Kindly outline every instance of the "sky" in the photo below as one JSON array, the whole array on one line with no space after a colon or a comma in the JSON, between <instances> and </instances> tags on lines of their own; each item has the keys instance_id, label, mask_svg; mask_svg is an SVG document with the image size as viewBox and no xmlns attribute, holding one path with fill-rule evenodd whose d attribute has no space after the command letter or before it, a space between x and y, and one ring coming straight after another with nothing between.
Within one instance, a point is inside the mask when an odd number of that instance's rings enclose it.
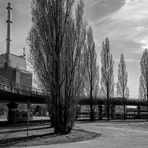
<instances>
[{"instance_id":1,"label":"sky","mask_svg":"<svg viewBox=\"0 0 148 148\"><path fill-rule=\"evenodd\" d=\"M148 0L84 0L85 4L85 16L89 25L91 25L93 29L94 38L96 46L96 50L98 55L98 60L100 64L100 58L101 44L107 36L110 40L111 50L114 60L114 69L115 83L117 80L118 65L120 58L120 54L123 53L125 58L128 74L128 86L130 90L130 97L134 98L138 98L139 81L140 73L140 59L145 48L148 48ZM27 36L31 27L31 10L30 6L31 0L0 0L0 54L5 52L6 26L6 10L7 2L11 2L13 10L12 22L13 20L11 35L12 42L11 45L11 53L19 55L23 54L23 48L25 47L27 51L28 47L26 41Z\"/></svg>"}]
</instances>

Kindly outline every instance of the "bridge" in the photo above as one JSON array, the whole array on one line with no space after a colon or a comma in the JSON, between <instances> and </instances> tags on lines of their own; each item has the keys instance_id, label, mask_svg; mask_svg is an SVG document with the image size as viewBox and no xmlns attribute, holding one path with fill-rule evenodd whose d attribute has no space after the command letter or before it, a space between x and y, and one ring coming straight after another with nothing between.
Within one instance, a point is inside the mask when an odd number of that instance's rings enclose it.
<instances>
[{"instance_id":1,"label":"bridge","mask_svg":"<svg viewBox=\"0 0 148 148\"><path fill-rule=\"evenodd\" d=\"M0 76L0 103L7 103L8 109L8 120L12 123L14 123L14 112L17 110L18 104L22 104L20 103L27 104L28 102L31 104L46 104L49 99L49 94L46 92L40 89L38 89L31 87L27 87L16 83L7 79L2 76ZM142 106L148 106L148 102L146 100L134 99L126 99L114 97L108 99L109 104L111 109L111 119L114 119L115 109L116 106L119 105L124 105L129 106L127 105L133 106L137 106L137 112L140 119L140 110ZM102 119L102 106L107 104L107 99L105 98L94 98L92 104L98 106L99 112L99 119ZM80 105L89 105L90 103L90 99L88 98L82 97L77 100L79 100L78 103Z\"/></svg>"},{"instance_id":2,"label":"bridge","mask_svg":"<svg viewBox=\"0 0 148 148\"><path fill-rule=\"evenodd\" d=\"M98 106L99 114L99 118L101 121L103 117L102 112L103 114L103 105L107 105L107 101L108 101L110 108L110 113L111 119L115 119L115 112L116 106L120 105L124 106L122 105L129 106L137 106L137 118L139 118L140 120L141 116L141 107L148 107L148 102L147 100L137 99L131 99L116 97L111 97L113 98L109 98L108 100L105 98L93 98L92 103L93 105ZM81 98L78 103L80 104L78 105L90 105L90 99L88 98ZM148 114L147 110L146 113L147 114ZM125 112L124 114L126 114Z\"/></svg>"},{"instance_id":3,"label":"bridge","mask_svg":"<svg viewBox=\"0 0 148 148\"><path fill-rule=\"evenodd\" d=\"M48 100L46 99L49 99L49 94L43 90L32 87L28 87L14 82L7 79L2 76L0 76L0 95L1 95L0 99L0 103L8 103L12 102L23 103L27 103L28 101L32 104L43 104L47 103ZM113 97L108 100L110 105L124 105L122 104L133 106L138 106L136 105L144 106L148 106L148 102L146 100L136 99L124 99L120 97ZM101 98L101 97L99 98L94 98L92 104L94 105L98 105L103 104L101 105L106 105L107 99L105 98ZM89 105L90 103L90 99L85 97L80 97L79 100L78 104L83 105Z\"/></svg>"},{"instance_id":4,"label":"bridge","mask_svg":"<svg viewBox=\"0 0 148 148\"><path fill-rule=\"evenodd\" d=\"M0 76L0 103L7 103L8 109L8 114L7 119L8 117L8 122L12 124L15 123L16 123L16 112L19 104L23 103L26 104L46 104L48 100L48 96L50 96L46 92L40 89L38 89L31 87L27 87L23 85L16 83L7 79L2 76Z\"/></svg>"},{"instance_id":5,"label":"bridge","mask_svg":"<svg viewBox=\"0 0 148 148\"><path fill-rule=\"evenodd\" d=\"M27 87L14 82L7 79L2 76L0 76L0 102L3 103L9 103L13 102L20 103L27 103L28 101L32 104L43 104L47 103L48 94L44 91L43 90L32 87Z\"/></svg>"}]
</instances>

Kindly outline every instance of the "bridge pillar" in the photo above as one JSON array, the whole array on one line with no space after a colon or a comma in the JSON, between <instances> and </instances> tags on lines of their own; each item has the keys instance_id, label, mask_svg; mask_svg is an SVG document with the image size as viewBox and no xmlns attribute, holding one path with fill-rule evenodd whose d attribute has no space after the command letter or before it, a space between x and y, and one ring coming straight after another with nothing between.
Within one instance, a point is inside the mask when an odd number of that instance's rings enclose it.
<instances>
[{"instance_id":1,"label":"bridge pillar","mask_svg":"<svg viewBox=\"0 0 148 148\"><path fill-rule=\"evenodd\" d=\"M115 105L111 105L111 118L112 120L115 119Z\"/></svg>"},{"instance_id":2,"label":"bridge pillar","mask_svg":"<svg viewBox=\"0 0 148 148\"><path fill-rule=\"evenodd\" d=\"M99 113L99 120L102 120L102 104L100 104L98 105Z\"/></svg>"},{"instance_id":3,"label":"bridge pillar","mask_svg":"<svg viewBox=\"0 0 148 148\"><path fill-rule=\"evenodd\" d=\"M137 113L139 120L141 117L141 115L140 110L141 108L139 104L137 107Z\"/></svg>"},{"instance_id":4,"label":"bridge pillar","mask_svg":"<svg viewBox=\"0 0 148 148\"><path fill-rule=\"evenodd\" d=\"M14 103L16 102L12 102L9 104L7 104L8 108L8 112L7 119L10 124L15 124L16 122L16 113L18 105L19 104Z\"/></svg>"}]
</instances>

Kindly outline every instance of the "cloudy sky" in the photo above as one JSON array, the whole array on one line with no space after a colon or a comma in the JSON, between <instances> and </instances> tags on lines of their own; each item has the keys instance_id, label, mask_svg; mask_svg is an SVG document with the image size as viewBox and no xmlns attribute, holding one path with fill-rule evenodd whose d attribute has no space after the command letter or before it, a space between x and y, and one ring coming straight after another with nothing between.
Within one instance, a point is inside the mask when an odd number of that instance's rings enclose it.
<instances>
[{"instance_id":1,"label":"cloudy sky","mask_svg":"<svg viewBox=\"0 0 148 148\"><path fill-rule=\"evenodd\" d=\"M109 37L111 46L111 51L113 55L115 63L114 68L115 81L117 80L117 76L118 64L120 58L120 54L123 53L126 61L128 73L128 85L130 89L130 97L137 97L138 95L139 80L140 72L140 64L139 64L144 48L148 48L148 0L84 0L85 4L85 15L89 24L92 25L93 29L97 52L99 61L100 61L100 57L101 45L106 36ZM9 0L12 4L13 10L13 17L12 36L11 34L12 41L11 52L18 55L22 54L22 50L25 46L27 50L26 38L28 33L31 26L31 22L30 5L31 0ZM0 1L0 53L5 53L6 26L5 22L6 18L6 8L8 0L1 0Z\"/></svg>"}]
</instances>

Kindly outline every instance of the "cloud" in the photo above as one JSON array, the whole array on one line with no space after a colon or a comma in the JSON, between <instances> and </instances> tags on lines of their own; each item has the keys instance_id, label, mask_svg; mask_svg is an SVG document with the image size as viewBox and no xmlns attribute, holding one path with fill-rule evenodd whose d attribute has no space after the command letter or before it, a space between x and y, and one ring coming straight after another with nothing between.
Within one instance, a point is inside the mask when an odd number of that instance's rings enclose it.
<instances>
[{"instance_id":1,"label":"cloud","mask_svg":"<svg viewBox=\"0 0 148 148\"><path fill-rule=\"evenodd\" d=\"M106 36L108 36L111 40L112 41L117 43L115 48L119 48L117 47L120 46L117 42L122 43L123 41L125 49L127 49L130 45L129 52L129 53L133 53L137 54L137 53L141 54L141 52L143 49L148 47L148 26L147 28L148 20L148 9L147 11L148 5L148 1L144 0L126 0L124 5L119 9L117 9L114 13L114 11L100 19L98 19L94 20L92 24L95 32L98 34L96 36L95 34L96 40L101 38L101 40ZM133 44L134 42L133 47L130 46L132 42ZM139 51L139 52L136 51L140 50Z\"/></svg>"},{"instance_id":2,"label":"cloud","mask_svg":"<svg viewBox=\"0 0 148 148\"><path fill-rule=\"evenodd\" d=\"M137 28L137 32L138 31L140 32L144 30L144 27L142 26L138 26Z\"/></svg>"},{"instance_id":3,"label":"cloud","mask_svg":"<svg viewBox=\"0 0 148 148\"><path fill-rule=\"evenodd\" d=\"M102 0L91 0L91 2L90 4L90 0L86 0L85 3L86 8L90 8L102 2Z\"/></svg>"},{"instance_id":4,"label":"cloud","mask_svg":"<svg viewBox=\"0 0 148 148\"><path fill-rule=\"evenodd\" d=\"M139 44L139 50L136 49L133 53L140 54L143 50L144 48L148 48L148 26L147 28L148 20L148 9L147 11L148 5L148 1L144 0L127 0L124 6L119 10L111 16L111 20L117 22L119 22L123 24L129 24L132 26L127 28L128 32L126 32L127 39L128 39L134 42ZM125 28L124 26L123 28L121 24L121 31L122 30L123 30L125 34ZM122 33L119 33L123 35L122 31L120 32Z\"/></svg>"},{"instance_id":5,"label":"cloud","mask_svg":"<svg viewBox=\"0 0 148 148\"><path fill-rule=\"evenodd\" d=\"M148 5L148 1L144 0L126 0L125 5L113 15L112 14L112 19L119 20L134 22L138 22L146 19L147 17L148 19L148 13L147 9Z\"/></svg>"},{"instance_id":6,"label":"cloud","mask_svg":"<svg viewBox=\"0 0 148 148\"><path fill-rule=\"evenodd\" d=\"M89 22L94 23L94 21L100 20L101 19L105 17L111 13L115 12L117 10L124 4L124 0L87 0L83 1L85 2L85 13Z\"/></svg>"}]
</instances>

